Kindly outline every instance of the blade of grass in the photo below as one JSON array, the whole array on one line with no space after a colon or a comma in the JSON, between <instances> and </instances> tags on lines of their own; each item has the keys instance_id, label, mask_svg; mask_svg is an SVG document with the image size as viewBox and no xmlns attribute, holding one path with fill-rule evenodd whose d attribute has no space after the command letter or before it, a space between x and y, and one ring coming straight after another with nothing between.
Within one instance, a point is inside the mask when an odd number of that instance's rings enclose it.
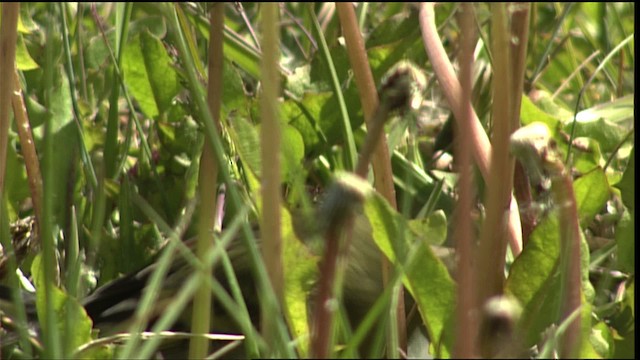
<instances>
[{"instance_id":1,"label":"blade of grass","mask_svg":"<svg viewBox=\"0 0 640 360\"><path fill-rule=\"evenodd\" d=\"M358 160L354 137L348 112L335 67L325 38L320 24L314 10L314 3L308 4L308 10L311 17L315 32L318 38L318 43L330 73L330 83L338 104L342 120L341 127L345 151L345 168L350 171L354 170Z\"/></svg>"},{"instance_id":2,"label":"blade of grass","mask_svg":"<svg viewBox=\"0 0 640 360\"><path fill-rule=\"evenodd\" d=\"M59 3L59 8L61 15L62 24L61 24L65 58L67 76L69 83L73 113L77 131L77 135L79 138L80 151L84 169L89 180L89 184L92 190L95 190L97 185L97 176L84 142L84 137L82 125L80 121L80 111L77 103L74 72L72 66L71 52L69 42L69 36L67 26L66 13L64 9L65 3Z\"/></svg>"},{"instance_id":3,"label":"blade of grass","mask_svg":"<svg viewBox=\"0 0 640 360\"><path fill-rule=\"evenodd\" d=\"M557 21L555 26L550 36L546 47L543 53L537 66L531 75L530 80L528 86L529 89L533 89L536 82L541 75L544 68L548 63L550 59L550 54L553 47L554 42L558 35L562 25L567 17L569 12L573 8L574 3L567 3L564 8L562 13Z\"/></svg>"},{"instance_id":4,"label":"blade of grass","mask_svg":"<svg viewBox=\"0 0 640 360\"><path fill-rule=\"evenodd\" d=\"M212 280L211 276L205 275L203 271L197 271L213 267L214 263L226 252L226 248L235 237L238 229L243 222L243 216L238 216L232 223L218 243L214 246L209 248L202 262L194 257L189 250L187 253L195 263L195 268L190 277L185 280L184 284L177 293L177 295L172 303L154 325L152 331L156 333L167 330L176 320L180 315L197 290L202 287L203 282L207 283ZM162 339L158 337L153 337L149 341L145 342L138 352L133 354L132 358L149 358L156 350ZM152 289L159 290L162 285L160 277L155 277L150 280L148 293L160 293ZM180 240L169 242L169 247L166 251L173 254L178 242L182 245ZM242 212L246 212L246 206ZM166 255L170 259L172 255ZM217 296L217 298L222 298L222 296ZM162 271L158 268L157 272Z\"/></svg>"},{"instance_id":5,"label":"blade of grass","mask_svg":"<svg viewBox=\"0 0 640 360\"><path fill-rule=\"evenodd\" d=\"M38 289L41 293L37 296L44 296L45 301L44 318L39 319L43 331L44 343L44 357L51 358L62 358L61 338L56 321L53 300L53 289L55 280L56 266L53 223L55 216L53 212L54 198L54 171L54 139L52 118L50 115L45 121L44 127L43 156L43 217L40 241L41 241L44 271L44 286ZM50 108L53 85L53 72L55 71L54 46L55 42L52 38L58 33L53 21L47 23L47 39L45 43L45 59L43 81L43 86L45 90L44 103L45 107ZM51 14L55 14L55 4L49 3L48 8Z\"/></svg>"},{"instance_id":6,"label":"blade of grass","mask_svg":"<svg viewBox=\"0 0 640 360\"><path fill-rule=\"evenodd\" d=\"M129 24L133 5L129 2L124 4L120 3L116 5L116 14L115 59L113 68L110 75L110 80L113 85L109 99L109 109L107 119L107 126L105 138L104 153L104 158L105 176L108 178L116 178L117 165L118 151L118 134L120 89L116 67L119 68L122 64L122 57L123 51L128 35L128 24Z\"/></svg>"},{"instance_id":7,"label":"blade of grass","mask_svg":"<svg viewBox=\"0 0 640 360\"><path fill-rule=\"evenodd\" d=\"M573 118L567 152L565 160L565 165L569 166L570 164L572 149L573 142L575 138L575 132L576 128L577 116L584 93L588 87L598 74L606 65L613 57L616 54L623 48L625 47L627 43L634 39L634 34L631 34L621 42L613 49L611 50L598 66L589 79L585 83L581 89L579 93L576 101L576 105Z\"/></svg>"},{"instance_id":8,"label":"blade of grass","mask_svg":"<svg viewBox=\"0 0 640 360\"><path fill-rule=\"evenodd\" d=\"M194 60L199 59L197 46L195 43L195 35L190 29L185 15L181 7L177 6L175 9L177 14L182 33L185 34L185 39L191 56ZM204 78L205 70L203 66L201 61L193 61L197 71L201 78ZM209 22L210 27L215 25ZM210 38L209 41L215 40Z\"/></svg>"}]
</instances>

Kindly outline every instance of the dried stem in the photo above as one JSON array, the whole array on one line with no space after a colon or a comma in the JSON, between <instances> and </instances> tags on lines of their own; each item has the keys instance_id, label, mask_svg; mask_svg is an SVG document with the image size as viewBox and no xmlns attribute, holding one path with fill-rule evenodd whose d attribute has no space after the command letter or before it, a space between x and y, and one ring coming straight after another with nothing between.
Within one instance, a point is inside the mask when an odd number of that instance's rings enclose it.
<instances>
[{"instance_id":1,"label":"dried stem","mask_svg":"<svg viewBox=\"0 0 640 360\"><path fill-rule=\"evenodd\" d=\"M23 155L24 156L28 179L36 221L39 225L42 213L42 176L40 172L40 164L34 142L31 129L17 72L14 72L14 91L11 98L13 110Z\"/></svg>"},{"instance_id":2,"label":"dried stem","mask_svg":"<svg viewBox=\"0 0 640 360\"><path fill-rule=\"evenodd\" d=\"M4 85L0 87L0 199L3 198L6 164L8 141L9 119L9 115L11 100L12 86L6 84L12 84L15 68L15 59L17 35L17 28L18 16L20 5L19 3L2 3L2 19L0 31L0 83Z\"/></svg>"}]
</instances>

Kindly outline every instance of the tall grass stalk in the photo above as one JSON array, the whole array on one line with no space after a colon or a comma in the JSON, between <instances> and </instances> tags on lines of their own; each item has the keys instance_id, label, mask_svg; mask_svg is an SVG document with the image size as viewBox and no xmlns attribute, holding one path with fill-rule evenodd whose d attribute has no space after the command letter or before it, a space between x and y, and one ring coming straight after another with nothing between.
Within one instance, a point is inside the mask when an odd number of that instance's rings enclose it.
<instances>
[{"instance_id":1,"label":"tall grass stalk","mask_svg":"<svg viewBox=\"0 0 640 360\"><path fill-rule=\"evenodd\" d=\"M261 187L262 208L260 216L261 234L263 243L261 248L266 270L272 287L281 307L284 304L283 250L281 228L281 166L280 162L281 150L281 126L278 101L280 90L278 67L280 56L280 44L279 7L277 3L266 3L261 5L262 29L261 49L263 53L261 65L261 77L262 90L260 96L260 108L261 120L260 135L262 172ZM270 312L268 308L263 308L261 325L263 335L268 343L272 343L277 339L276 318L281 317L281 313Z\"/></svg>"},{"instance_id":2,"label":"tall grass stalk","mask_svg":"<svg viewBox=\"0 0 640 360\"><path fill-rule=\"evenodd\" d=\"M210 141L205 139L200 161L199 182L199 188L200 211L198 221L198 238L196 246L196 256L202 261L206 253L213 245L212 233L216 216L216 203L218 164L215 159ZM209 10L210 18L210 23L208 55L209 62L208 67L207 103L215 124L219 132L220 126L220 117L222 101L223 46L224 4L217 3L212 5ZM208 333L211 326L211 320L213 316L211 290L206 287L202 287L195 293L193 306L191 331L195 334L201 334ZM207 355L209 346L208 339L201 337L195 337L190 340L189 358L202 358ZM212 276L212 268L204 267L203 276Z\"/></svg>"},{"instance_id":3,"label":"tall grass stalk","mask_svg":"<svg viewBox=\"0 0 640 360\"><path fill-rule=\"evenodd\" d=\"M495 295L500 295L503 291L505 258L507 241L506 236L506 218L505 213L510 207L514 165L514 161L509 151L509 140L512 124L511 118L512 114L511 102L513 101L512 86L513 78L510 71L511 67L510 36L506 8L505 4L491 4L492 16L493 90L492 120L493 120L491 164L485 196L486 217L483 223L480 238L477 267L476 271L478 284L483 284L479 289L477 307L482 307L486 300Z\"/></svg>"},{"instance_id":4,"label":"tall grass stalk","mask_svg":"<svg viewBox=\"0 0 640 360\"><path fill-rule=\"evenodd\" d=\"M359 91L361 104L368 130L372 132L372 128L376 123L375 118L375 112L379 105L378 93L372 74L361 31L362 23L356 20L356 14L352 4L336 2L336 9L339 16L350 62L354 75L356 85ZM389 152L384 132L381 132L375 148L372 154L372 165L375 177L374 185L377 191L388 201L392 208L397 210L397 206ZM397 310L395 325L398 331L397 335L400 348L406 352L407 344L406 324L404 300L404 290L401 286L398 292ZM390 267L389 261L383 257L382 266L383 281L385 285L389 277ZM364 170L359 170L361 176L367 177L369 162L360 158L359 164L366 164ZM388 349L392 354L396 349Z\"/></svg>"},{"instance_id":5,"label":"tall grass stalk","mask_svg":"<svg viewBox=\"0 0 640 360\"><path fill-rule=\"evenodd\" d=\"M460 79L462 94L461 105L465 108L461 109L463 117L456 128L458 136L456 143L456 153L459 169L458 193L459 195L455 218L458 225L455 227L454 234L458 258L458 275L455 341L452 355L457 358L471 358L477 355L476 345L477 327L477 322L472 315L475 303L476 285L473 279L473 270L471 264L474 264L475 241L471 227L472 222L471 215L473 196L473 178L471 156L469 125L473 120L473 110L471 106L473 55L475 43L475 31L473 9L472 4L463 4L460 22L462 37L461 42Z\"/></svg>"}]
</instances>

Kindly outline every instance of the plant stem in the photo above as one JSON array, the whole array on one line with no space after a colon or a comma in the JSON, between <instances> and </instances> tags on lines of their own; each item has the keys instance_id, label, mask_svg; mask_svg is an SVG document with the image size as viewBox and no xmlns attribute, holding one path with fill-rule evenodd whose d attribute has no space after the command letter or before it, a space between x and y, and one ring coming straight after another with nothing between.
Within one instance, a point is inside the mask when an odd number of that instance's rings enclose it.
<instances>
[{"instance_id":1,"label":"plant stem","mask_svg":"<svg viewBox=\"0 0 640 360\"><path fill-rule=\"evenodd\" d=\"M456 120L460 121L464 116L461 112L461 86L457 79L452 65L448 58L437 32L435 24L434 3L422 3L419 7L419 18L423 41L426 51L439 82ZM468 125L471 133L471 143L474 159L484 179L488 182L491 154L491 144L475 112L473 112L473 121ZM512 197L509 209L508 238L512 253L516 256L522 251L522 245L520 219L517 201Z\"/></svg>"},{"instance_id":2,"label":"plant stem","mask_svg":"<svg viewBox=\"0 0 640 360\"><path fill-rule=\"evenodd\" d=\"M11 98L13 110L23 155L25 160L25 165L27 172L27 179L29 183L36 222L36 226L41 223L42 211L42 176L40 172L40 164L34 142L32 132L29 121L17 72L14 72L14 91Z\"/></svg>"},{"instance_id":3,"label":"plant stem","mask_svg":"<svg viewBox=\"0 0 640 360\"><path fill-rule=\"evenodd\" d=\"M458 225L454 229L454 235L458 257L458 264L457 268L458 276L458 301L456 309L456 340L452 355L457 358L473 358L477 353L476 346L477 325L472 313L475 302L475 286L472 267L475 242L471 228L472 221L471 216L473 193L473 175L471 169L471 155L469 125L473 119L473 110L471 106L473 51L475 35L473 6L469 4L462 4L463 13L460 23L462 38L460 65L460 79L462 94L461 105L465 107L461 111L464 116L457 128L458 139L455 143L460 175L458 185L459 198L455 218Z\"/></svg>"},{"instance_id":4,"label":"plant stem","mask_svg":"<svg viewBox=\"0 0 640 360\"><path fill-rule=\"evenodd\" d=\"M371 161L375 177L374 185L376 189L389 203L397 211L397 206L389 152L385 137L382 131L388 111L380 111L378 95L368 59L359 24L356 19L356 15L352 4L336 2L336 6L346 43L351 67L354 73L355 82L358 89L368 131L372 135L368 136L356 169L356 173L363 178L367 177L369 163ZM402 350L406 352L407 348L406 321L404 302L404 289L400 288L398 295L397 324L399 345ZM382 268L384 286L389 278L390 264L387 258L383 256ZM382 116L385 118L381 120L375 116ZM365 156L373 159L363 159ZM392 353L396 349L389 349Z\"/></svg>"},{"instance_id":5,"label":"plant stem","mask_svg":"<svg viewBox=\"0 0 640 360\"><path fill-rule=\"evenodd\" d=\"M211 233L214 227L216 207L216 194L218 171L218 164L214 157L211 142L206 137L200 161L199 180L199 196L201 205L198 222L198 236L196 246L196 255L202 262L205 255L213 245ZM209 52L207 100L208 106L219 132L220 126L220 112L222 100L223 46L224 4L214 3L210 9L210 23ZM192 316L192 333L197 334L208 333L211 326L210 322L213 315L211 290L207 287L202 287L195 293ZM190 340L189 358L204 358L208 352L208 340L203 337L195 337ZM205 276L211 276L212 269L209 267L204 269Z\"/></svg>"},{"instance_id":6,"label":"plant stem","mask_svg":"<svg viewBox=\"0 0 640 360\"><path fill-rule=\"evenodd\" d=\"M261 196L262 200L261 219L261 233L263 243L261 248L267 273L277 299L282 307L284 296L283 254L281 230L281 168L280 159L281 135L278 104L278 98L280 94L278 67L280 57L279 40L279 8L277 3L266 3L261 5L262 26L262 91L260 96L261 126L260 134L262 165ZM273 344L276 339L275 320L280 314L264 311L262 313L261 331L267 343Z\"/></svg>"}]
</instances>

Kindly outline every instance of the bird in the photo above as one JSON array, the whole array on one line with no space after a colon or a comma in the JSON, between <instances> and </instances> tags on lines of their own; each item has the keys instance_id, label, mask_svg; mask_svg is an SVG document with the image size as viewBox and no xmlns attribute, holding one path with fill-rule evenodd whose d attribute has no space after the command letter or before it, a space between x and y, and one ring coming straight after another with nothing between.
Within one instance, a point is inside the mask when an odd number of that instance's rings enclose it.
<instances>
[{"instance_id":1,"label":"bird","mask_svg":"<svg viewBox=\"0 0 640 360\"><path fill-rule=\"evenodd\" d=\"M373 240L371 227L362 209L356 209L351 246L347 249L342 295L342 299L351 324L354 329L364 318L374 302L383 293L382 272L382 255ZM128 331L150 278L159 265L156 260L141 269L115 279L97 288L80 302L101 338ZM241 288L252 323L259 330L260 315L259 311L260 307L256 283L250 264L246 243L237 238L228 245L227 251ZM317 206L309 211L292 210L292 227L296 236L311 253L319 255L321 246L316 242L321 241L322 228L328 226L326 219L329 206ZM194 269L184 257L175 254L158 298L151 312L149 330L155 321L166 309L179 287ZM226 312L224 308L214 301L214 312L215 316L211 333L234 334L240 333L240 326ZM186 342L168 341L169 345L161 347L163 358L183 358L186 354ZM190 311L188 307L170 329L174 331L188 332L190 328ZM37 324L34 294L27 294L24 300L27 310L27 314L31 324ZM229 286L221 266L215 266L213 274L228 292ZM10 298L10 290L5 286L0 286L0 299L5 305ZM233 357L247 356L240 345L235 352L226 355ZM259 247L260 243L260 235L258 226L253 226L252 229ZM194 247L195 239L191 238L183 242L190 248ZM213 349L223 346L224 342L215 342ZM308 301L313 302L313 286ZM8 344L6 337L1 344ZM406 299L411 302L410 295Z\"/></svg>"},{"instance_id":2,"label":"bird","mask_svg":"<svg viewBox=\"0 0 640 360\"><path fill-rule=\"evenodd\" d=\"M350 244L346 248L342 295L342 300L353 329L358 325L383 292L382 254L373 240L372 230L366 216L357 203L353 208L353 225ZM113 280L97 288L79 302L93 322L93 328L98 330L101 337L127 331L152 276L158 267L158 262L153 262L143 268ZM323 234L336 224L329 220L334 216L331 201L345 201L344 197L334 195L342 190L340 181L334 181L327 191L324 202L305 214L292 210L292 224L295 235L313 254L321 255ZM245 241L232 241L227 250L231 264L239 281L243 297L253 325L259 329L260 313L259 296ZM409 103L413 72L401 67L389 77L388 85L383 84L381 92L381 121L385 120L390 112ZM150 310L152 324L157 316L163 313L184 281L194 269L182 256L173 256L173 260L158 299ZM240 326L214 301L214 313L216 317L211 333L238 333ZM38 334L34 296L25 294L24 300L28 318L36 338ZM183 358L187 356L183 346L160 349L162 358ZM188 331L190 318L188 308L170 329L176 331ZM229 286L221 266L215 266L213 276L229 292ZM4 311L3 306L10 299L11 289L0 285L0 310ZM232 357L247 357L240 346L236 352L226 355ZM0 333L0 341L4 347L10 342L10 337ZM259 229L254 227L254 238L260 243ZM309 303L313 305L314 291L313 285L309 297ZM368 138L377 139L380 134L368 134ZM193 246L194 240L186 240L185 245ZM374 146L365 146L371 153ZM373 141L365 141L365 145L376 143ZM419 321L408 321L412 324L419 324ZM368 159L365 153L361 158Z\"/></svg>"}]
</instances>

